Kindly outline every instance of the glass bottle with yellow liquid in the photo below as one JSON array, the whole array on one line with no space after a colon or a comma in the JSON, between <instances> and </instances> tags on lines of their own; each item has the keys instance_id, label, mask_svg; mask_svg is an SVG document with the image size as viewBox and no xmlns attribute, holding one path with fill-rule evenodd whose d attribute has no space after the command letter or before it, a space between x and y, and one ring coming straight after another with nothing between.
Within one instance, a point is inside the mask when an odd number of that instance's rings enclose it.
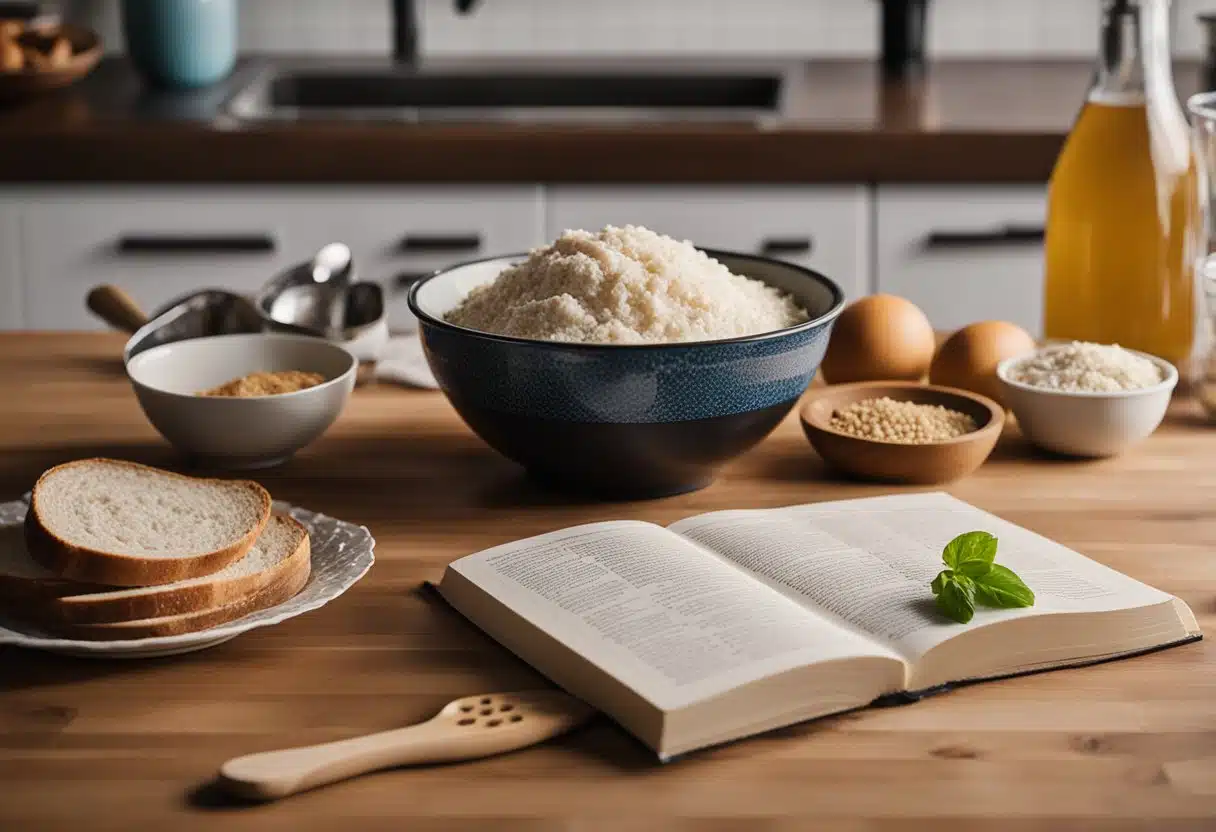
<instances>
[{"instance_id":1,"label":"glass bottle with yellow liquid","mask_svg":"<svg viewBox=\"0 0 1216 832\"><path fill-rule=\"evenodd\" d=\"M1101 54L1091 89L1056 164L1050 181L1047 219L1044 334L1048 340L1079 340L1117 344L1159 356L1182 367L1193 356L1199 304L1196 270L1205 233L1206 205L1200 194L1200 175L1187 121L1173 86L1169 40L1169 0L1103 0Z\"/></svg>"}]
</instances>

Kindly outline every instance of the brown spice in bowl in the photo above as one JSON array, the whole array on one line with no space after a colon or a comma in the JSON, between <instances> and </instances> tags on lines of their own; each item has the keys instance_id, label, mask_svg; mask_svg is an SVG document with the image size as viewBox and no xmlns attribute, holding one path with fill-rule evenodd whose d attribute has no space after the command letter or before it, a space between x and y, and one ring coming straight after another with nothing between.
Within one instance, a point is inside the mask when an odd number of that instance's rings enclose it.
<instances>
[{"instance_id":1,"label":"brown spice in bowl","mask_svg":"<svg viewBox=\"0 0 1216 832\"><path fill-rule=\"evenodd\" d=\"M271 372L255 372L208 390L201 391L196 395L208 397L256 397L277 395L295 392L319 385L326 380L321 374L309 372L291 370Z\"/></svg>"}]
</instances>

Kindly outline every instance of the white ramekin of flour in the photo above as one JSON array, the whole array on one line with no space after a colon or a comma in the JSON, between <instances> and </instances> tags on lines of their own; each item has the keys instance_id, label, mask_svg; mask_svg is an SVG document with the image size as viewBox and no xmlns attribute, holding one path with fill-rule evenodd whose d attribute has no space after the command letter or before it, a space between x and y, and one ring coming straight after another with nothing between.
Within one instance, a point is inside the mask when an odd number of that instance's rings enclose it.
<instances>
[{"instance_id":1,"label":"white ramekin of flour","mask_svg":"<svg viewBox=\"0 0 1216 832\"><path fill-rule=\"evenodd\" d=\"M1179 377L1175 366L1158 357L1112 345L1101 345L1076 342L1048 346L1030 355L1011 358L998 365L997 374L1022 433L1035 445L1063 455L1089 457L1115 456L1153 433L1162 422Z\"/></svg>"}]
</instances>

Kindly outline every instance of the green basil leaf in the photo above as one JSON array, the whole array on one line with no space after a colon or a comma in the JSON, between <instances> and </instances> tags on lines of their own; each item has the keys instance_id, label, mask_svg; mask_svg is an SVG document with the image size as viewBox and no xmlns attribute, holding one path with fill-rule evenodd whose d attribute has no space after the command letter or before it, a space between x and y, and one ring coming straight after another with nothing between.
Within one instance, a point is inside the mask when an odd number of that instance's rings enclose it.
<instances>
[{"instance_id":1,"label":"green basil leaf","mask_svg":"<svg viewBox=\"0 0 1216 832\"><path fill-rule=\"evenodd\" d=\"M932 581L931 586L932 593L936 596L940 594L945 583L953 580L954 574L949 568L939 573L936 578Z\"/></svg>"},{"instance_id":2,"label":"green basil leaf","mask_svg":"<svg viewBox=\"0 0 1216 832\"><path fill-rule=\"evenodd\" d=\"M968 623L974 615L976 586L974 582L965 576L955 575L951 580L943 581L941 592L936 598L936 603L939 610L948 617L959 623Z\"/></svg>"},{"instance_id":3,"label":"green basil leaf","mask_svg":"<svg viewBox=\"0 0 1216 832\"><path fill-rule=\"evenodd\" d=\"M992 564L997 552L997 539L988 532L975 531L962 534L950 541L943 551L943 561L952 569L970 574L963 569L963 564L973 564L967 568L973 570L975 574L984 574L987 570L983 568L983 564Z\"/></svg>"},{"instance_id":4,"label":"green basil leaf","mask_svg":"<svg viewBox=\"0 0 1216 832\"><path fill-rule=\"evenodd\" d=\"M957 573L978 580L988 573L993 564L987 561L976 559L963 561L957 566Z\"/></svg>"},{"instance_id":5,"label":"green basil leaf","mask_svg":"<svg viewBox=\"0 0 1216 832\"><path fill-rule=\"evenodd\" d=\"M975 580L976 588L976 597L983 603L994 607L1013 608L1033 606L1035 598L1033 591L1011 570L1002 565L992 564L990 570L983 576Z\"/></svg>"}]
</instances>

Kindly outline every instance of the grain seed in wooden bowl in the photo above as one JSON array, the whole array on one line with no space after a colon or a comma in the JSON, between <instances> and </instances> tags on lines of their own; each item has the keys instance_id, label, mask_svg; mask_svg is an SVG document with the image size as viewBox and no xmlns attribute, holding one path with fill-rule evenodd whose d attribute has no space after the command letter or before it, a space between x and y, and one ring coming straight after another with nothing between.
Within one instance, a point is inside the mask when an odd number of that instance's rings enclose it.
<instances>
[{"instance_id":1,"label":"grain seed in wooden bowl","mask_svg":"<svg viewBox=\"0 0 1216 832\"><path fill-rule=\"evenodd\" d=\"M859 438L908 444L925 444L952 439L977 430L976 420L968 414L939 405L903 401L885 397L859 400L834 410L828 427Z\"/></svg>"},{"instance_id":2,"label":"grain seed in wooden bowl","mask_svg":"<svg viewBox=\"0 0 1216 832\"><path fill-rule=\"evenodd\" d=\"M988 458L1004 427L1005 410L991 399L967 391L915 382L861 382L815 388L805 398L800 414L803 431L814 448L832 470L854 477L885 482L924 484L948 482L970 474Z\"/></svg>"}]
</instances>

